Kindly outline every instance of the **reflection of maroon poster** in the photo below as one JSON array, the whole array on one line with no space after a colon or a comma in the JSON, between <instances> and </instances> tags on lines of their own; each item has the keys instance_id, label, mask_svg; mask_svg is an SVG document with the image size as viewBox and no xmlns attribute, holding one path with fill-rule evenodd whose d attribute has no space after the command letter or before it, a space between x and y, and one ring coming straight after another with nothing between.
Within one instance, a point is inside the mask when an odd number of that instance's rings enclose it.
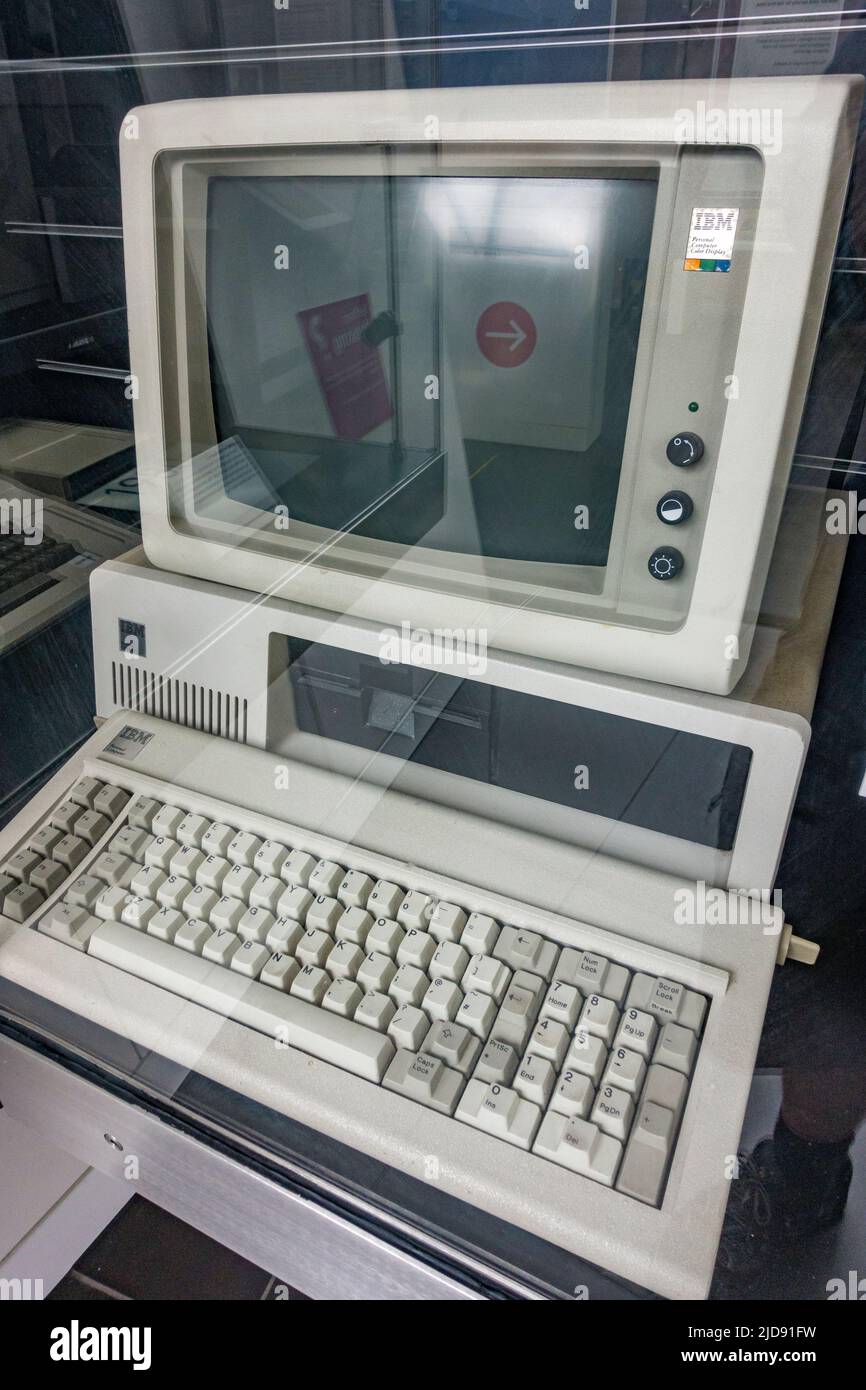
<instances>
[{"instance_id":1,"label":"reflection of maroon poster","mask_svg":"<svg viewBox=\"0 0 866 1390\"><path fill-rule=\"evenodd\" d=\"M392 416L392 407L378 348L363 340L362 333L371 320L371 306L367 293L298 312L298 316L307 346L321 386L336 436L358 440Z\"/></svg>"}]
</instances>

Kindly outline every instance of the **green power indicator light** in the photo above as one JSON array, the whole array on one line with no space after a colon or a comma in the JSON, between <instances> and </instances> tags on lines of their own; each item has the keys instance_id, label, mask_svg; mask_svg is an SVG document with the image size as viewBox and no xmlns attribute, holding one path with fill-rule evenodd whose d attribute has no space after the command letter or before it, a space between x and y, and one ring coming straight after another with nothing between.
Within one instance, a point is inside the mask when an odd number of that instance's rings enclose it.
<instances>
[{"instance_id":1,"label":"green power indicator light","mask_svg":"<svg viewBox=\"0 0 866 1390\"><path fill-rule=\"evenodd\" d=\"M693 413L696 413L699 409L699 403L695 401L691 401L688 406L688 410Z\"/></svg>"}]
</instances>

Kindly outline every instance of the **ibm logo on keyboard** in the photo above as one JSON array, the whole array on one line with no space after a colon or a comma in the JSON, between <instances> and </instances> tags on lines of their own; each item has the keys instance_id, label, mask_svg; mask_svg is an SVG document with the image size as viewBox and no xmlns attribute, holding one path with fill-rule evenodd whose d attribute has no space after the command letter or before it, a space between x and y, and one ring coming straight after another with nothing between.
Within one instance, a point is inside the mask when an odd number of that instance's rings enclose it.
<instances>
[{"instance_id":1,"label":"ibm logo on keyboard","mask_svg":"<svg viewBox=\"0 0 866 1390\"><path fill-rule=\"evenodd\" d=\"M119 737L130 740L142 745L146 745L154 735L132 726L126 724L120 732Z\"/></svg>"},{"instance_id":2,"label":"ibm logo on keyboard","mask_svg":"<svg viewBox=\"0 0 866 1390\"><path fill-rule=\"evenodd\" d=\"M128 724L122 727L112 738L103 751L127 759L132 759L151 741L154 734Z\"/></svg>"}]
</instances>

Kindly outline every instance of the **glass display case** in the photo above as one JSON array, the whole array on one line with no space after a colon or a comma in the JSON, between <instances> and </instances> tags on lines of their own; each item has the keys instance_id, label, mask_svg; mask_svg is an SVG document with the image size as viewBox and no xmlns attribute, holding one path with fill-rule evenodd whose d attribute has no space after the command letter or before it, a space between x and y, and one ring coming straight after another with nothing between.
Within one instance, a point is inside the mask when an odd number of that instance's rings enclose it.
<instances>
[{"instance_id":1,"label":"glass display case","mask_svg":"<svg viewBox=\"0 0 866 1390\"><path fill-rule=\"evenodd\" d=\"M866 20L853 5L606 0L592 5L279 0L25 0L0 17L0 372L0 1101L10 1115L112 1178L136 1157L135 1189L316 1299L824 1299L862 1254L864 1232L866 739L863 729L866 244L862 89ZM694 595L703 608L683 666L644 642L681 631ZM532 986L531 1032L497 1033L500 1006ZM345 140L316 148L294 131L348 113ZM210 931L264 954L247 973L211 942ZM313 1012L355 1024L321 1043L304 1043ZM161 151L140 176L127 148L152 131ZM727 608L750 544L742 628ZM440 1033L463 1027L472 1061L454 1062ZM511 1099L501 1138L484 1121L503 1087ZM815 178L795 187L791 152L800 138ZM573 1062L580 1037L604 1041L599 1063ZM803 228L784 223L777 187L803 208ZM657 1173L638 1143L645 1131L667 1156ZM686 1076L676 1103L646 1085ZM418 1065L429 1048L435 1081L393 1071ZM728 226L695 228L706 211L738 214ZM498 1073L487 1052L513 1046L514 1066ZM628 1033L630 1013L650 1020L649 1041ZM628 116L644 134L609 135Z\"/></svg>"}]
</instances>

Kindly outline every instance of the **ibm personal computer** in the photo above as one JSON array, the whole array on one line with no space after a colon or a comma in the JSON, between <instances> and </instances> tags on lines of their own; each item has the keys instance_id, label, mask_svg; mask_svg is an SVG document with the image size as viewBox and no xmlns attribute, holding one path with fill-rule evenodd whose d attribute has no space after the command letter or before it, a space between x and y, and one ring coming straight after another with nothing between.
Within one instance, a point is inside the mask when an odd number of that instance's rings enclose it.
<instances>
[{"instance_id":1,"label":"ibm personal computer","mask_svg":"<svg viewBox=\"0 0 866 1390\"><path fill-rule=\"evenodd\" d=\"M422 1180L433 1154L440 1190L668 1297L704 1296L709 1284L772 970L792 931L769 898L808 740L807 711L751 699L762 612L842 209L862 92L859 78L833 77L246 97L162 104L131 112L121 131L124 231L143 548L92 576L99 732L0 836L0 973L120 1035ZM688 117L702 104L731 113L770 106L781 113L782 141L765 150L732 121L709 144Z\"/></svg>"}]
</instances>

